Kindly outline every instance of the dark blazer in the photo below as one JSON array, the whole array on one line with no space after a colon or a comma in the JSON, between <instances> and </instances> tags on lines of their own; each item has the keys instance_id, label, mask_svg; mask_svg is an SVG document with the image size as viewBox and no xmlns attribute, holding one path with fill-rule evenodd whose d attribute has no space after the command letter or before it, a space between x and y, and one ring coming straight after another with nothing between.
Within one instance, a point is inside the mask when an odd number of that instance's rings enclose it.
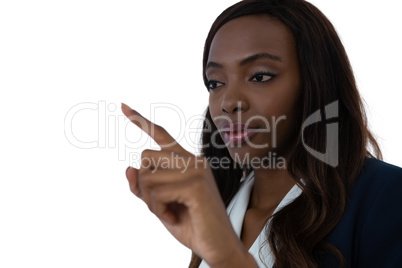
<instances>
[{"instance_id":1,"label":"dark blazer","mask_svg":"<svg viewBox=\"0 0 402 268\"><path fill-rule=\"evenodd\" d=\"M348 267L374 267L378 268L391 267L398 267L402 268L402 168L391 165L376 159L369 158L366 161L361 174L352 188L347 206L343 216L340 221L331 233L327 236L326 240L338 248L342 253L346 261ZM334 256L327 254L322 259L322 267L339 267L339 264Z\"/></svg>"}]
</instances>

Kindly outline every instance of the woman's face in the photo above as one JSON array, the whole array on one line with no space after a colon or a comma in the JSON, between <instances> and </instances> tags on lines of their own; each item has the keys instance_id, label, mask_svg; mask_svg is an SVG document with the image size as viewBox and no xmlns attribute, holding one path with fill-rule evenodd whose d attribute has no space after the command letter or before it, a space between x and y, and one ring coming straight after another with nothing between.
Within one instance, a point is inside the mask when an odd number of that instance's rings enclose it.
<instances>
[{"instance_id":1,"label":"woman's face","mask_svg":"<svg viewBox=\"0 0 402 268\"><path fill-rule=\"evenodd\" d=\"M297 136L296 132L298 128L299 118L300 75L296 49L292 33L285 25L273 18L264 15L258 16L253 15L241 17L228 22L219 29L212 42L206 68L206 74L210 94L209 99L209 109L213 120L233 159L237 162L257 158L261 159L268 156L270 152L275 152L277 156L286 157Z\"/></svg>"}]
</instances>

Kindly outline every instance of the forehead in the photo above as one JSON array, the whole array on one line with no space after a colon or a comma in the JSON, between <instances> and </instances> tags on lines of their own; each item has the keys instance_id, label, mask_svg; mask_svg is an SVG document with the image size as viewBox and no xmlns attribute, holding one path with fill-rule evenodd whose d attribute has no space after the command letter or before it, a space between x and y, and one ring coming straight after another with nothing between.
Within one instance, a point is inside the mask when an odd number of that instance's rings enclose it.
<instances>
[{"instance_id":1,"label":"forehead","mask_svg":"<svg viewBox=\"0 0 402 268\"><path fill-rule=\"evenodd\" d=\"M293 36L291 32L285 25L275 18L270 17L266 15L251 15L237 18L228 22L219 29L212 41L209 54L208 61L220 62L235 61L239 61L249 55L265 52L281 57L285 61L293 59L296 55L296 51Z\"/></svg>"}]
</instances>

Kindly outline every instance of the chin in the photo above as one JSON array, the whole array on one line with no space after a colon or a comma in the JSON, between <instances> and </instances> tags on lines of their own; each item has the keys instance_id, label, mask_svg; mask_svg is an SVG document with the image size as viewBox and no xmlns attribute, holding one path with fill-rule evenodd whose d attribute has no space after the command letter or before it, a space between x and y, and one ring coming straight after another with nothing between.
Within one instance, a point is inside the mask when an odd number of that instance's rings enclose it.
<instances>
[{"instance_id":1,"label":"chin","mask_svg":"<svg viewBox=\"0 0 402 268\"><path fill-rule=\"evenodd\" d=\"M267 148L261 149L251 148L248 146L235 147L231 146L233 147L228 147L228 150L233 161L242 166L246 166L253 169L286 169L287 163L286 157L282 154L274 150Z\"/></svg>"}]
</instances>

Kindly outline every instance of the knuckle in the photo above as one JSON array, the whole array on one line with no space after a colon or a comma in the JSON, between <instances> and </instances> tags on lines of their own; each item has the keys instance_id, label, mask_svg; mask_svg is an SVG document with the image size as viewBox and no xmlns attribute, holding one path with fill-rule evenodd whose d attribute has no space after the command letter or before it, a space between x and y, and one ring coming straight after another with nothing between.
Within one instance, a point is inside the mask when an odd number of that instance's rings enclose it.
<instances>
[{"instance_id":1,"label":"knuckle","mask_svg":"<svg viewBox=\"0 0 402 268\"><path fill-rule=\"evenodd\" d=\"M144 153L146 154L141 157L141 163L139 171L140 174L144 174L145 173L153 168L154 164L153 158L151 157L151 153Z\"/></svg>"},{"instance_id":2,"label":"knuckle","mask_svg":"<svg viewBox=\"0 0 402 268\"><path fill-rule=\"evenodd\" d=\"M148 158L152 156L154 152L154 151L150 149L146 149L144 150L143 150L141 154L141 158Z\"/></svg>"}]
</instances>

